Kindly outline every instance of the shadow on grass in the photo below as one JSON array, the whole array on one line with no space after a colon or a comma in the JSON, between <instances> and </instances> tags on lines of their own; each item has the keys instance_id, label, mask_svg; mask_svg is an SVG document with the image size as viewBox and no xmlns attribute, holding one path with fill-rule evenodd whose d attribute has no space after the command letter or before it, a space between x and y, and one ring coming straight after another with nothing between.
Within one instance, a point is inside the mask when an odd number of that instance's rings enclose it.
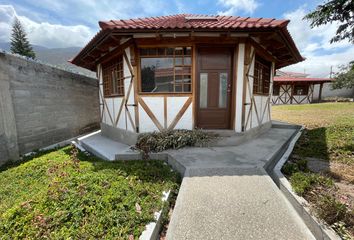
<instances>
[{"instance_id":1,"label":"shadow on grass","mask_svg":"<svg viewBox=\"0 0 354 240\"><path fill-rule=\"evenodd\" d=\"M326 133L327 130L324 126L319 128L309 129L305 129L302 135L296 144L293 153L295 155L301 159L306 159L308 163L308 167L315 172L330 172L330 159L329 150L327 142Z\"/></svg>"}]
</instances>

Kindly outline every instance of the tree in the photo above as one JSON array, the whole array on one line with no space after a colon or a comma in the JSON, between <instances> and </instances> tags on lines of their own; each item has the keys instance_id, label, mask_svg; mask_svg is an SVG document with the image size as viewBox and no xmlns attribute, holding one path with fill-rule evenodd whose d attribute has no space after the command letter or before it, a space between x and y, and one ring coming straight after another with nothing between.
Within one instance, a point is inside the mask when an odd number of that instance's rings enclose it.
<instances>
[{"instance_id":1,"label":"tree","mask_svg":"<svg viewBox=\"0 0 354 240\"><path fill-rule=\"evenodd\" d=\"M332 89L340 89L345 88L349 89L353 88L353 99L354 97L354 61L352 61L346 66L342 66L340 67L340 71L334 74L334 78L335 80L332 84Z\"/></svg>"},{"instance_id":2,"label":"tree","mask_svg":"<svg viewBox=\"0 0 354 240\"><path fill-rule=\"evenodd\" d=\"M307 14L304 18L311 21L310 25L312 28L317 26L326 25L327 23L338 22L342 23L338 27L335 35L330 41L331 43L340 41L346 39L347 39L354 44L354 0L331 0L321 5L317 6L315 10Z\"/></svg>"},{"instance_id":3,"label":"tree","mask_svg":"<svg viewBox=\"0 0 354 240\"><path fill-rule=\"evenodd\" d=\"M35 59L35 52L33 51L32 47L27 39L25 30L24 29L20 22L16 17L15 19L12 27L11 42L11 53L17 54L28 57L34 59Z\"/></svg>"}]
</instances>

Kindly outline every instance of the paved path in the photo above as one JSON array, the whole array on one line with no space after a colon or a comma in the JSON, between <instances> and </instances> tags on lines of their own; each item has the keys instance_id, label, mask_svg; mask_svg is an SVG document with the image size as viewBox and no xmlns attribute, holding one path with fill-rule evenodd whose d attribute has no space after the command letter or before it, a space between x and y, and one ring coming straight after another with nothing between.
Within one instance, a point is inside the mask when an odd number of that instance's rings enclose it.
<instances>
[{"instance_id":1,"label":"paved path","mask_svg":"<svg viewBox=\"0 0 354 240\"><path fill-rule=\"evenodd\" d=\"M195 148L184 149L177 151L169 151L173 158L184 166L186 170L178 196L167 234L167 239L172 240L191 239L195 240L220 239L314 239L311 233L292 207L278 189L266 172L263 167L279 150L295 131L291 129L272 128L267 132L255 139L240 145L231 147Z\"/></svg>"}]
</instances>

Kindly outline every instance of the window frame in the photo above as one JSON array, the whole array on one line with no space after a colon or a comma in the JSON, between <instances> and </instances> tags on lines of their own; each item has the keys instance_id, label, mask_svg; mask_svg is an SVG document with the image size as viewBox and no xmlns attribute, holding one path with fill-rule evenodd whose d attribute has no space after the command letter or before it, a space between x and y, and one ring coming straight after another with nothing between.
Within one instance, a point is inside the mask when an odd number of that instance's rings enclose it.
<instances>
[{"instance_id":1,"label":"window frame","mask_svg":"<svg viewBox=\"0 0 354 240\"><path fill-rule=\"evenodd\" d=\"M194 88L193 90L194 82L194 64L193 57L194 59L193 47L192 45L179 44L175 45L167 45L145 46L138 46L138 89L139 95L189 95L193 94ZM185 83L183 82L181 86L183 91L184 89L184 85L190 85L190 91L184 91L179 92L173 91L169 92L163 91L165 92L144 92L142 88L142 73L141 75L142 67L141 62L143 58L173 58L173 69L174 74L173 77L174 91L176 87L175 80L176 82L176 76L175 72L175 58L183 57L183 65L177 65L177 67L189 67L190 69L189 73L190 79L190 83ZM187 48L188 46L190 49L190 55L181 54L183 55L176 55L174 50L173 55L167 53L167 49L172 48ZM156 54L146 55L142 55L141 52L142 49L156 49ZM190 58L190 65L184 65L184 60L185 56ZM159 55L159 49L165 49L165 55ZM183 74L179 76L184 76Z\"/></svg>"},{"instance_id":2,"label":"window frame","mask_svg":"<svg viewBox=\"0 0 354 240\"><path fill-rule=\"evenodd\" d=\"M125 88L124 84L125 80L124 71L124 59L122 54L119 54L111 60L103 64L102 65L102 82L103 92L104 98L123 97L125 96ZM106 76L109 75L113 76L113 74L115 75L116 79L112 79L115 77L111 77L107 82ZM116 85L116 88L114 92L113 85ZM109 70L109 73L104 72Z\"/></svg>"},{"instance_id":3,"label":"window frame","mask_svg":"<svg viewBox=\"0 0 354 240\"><path fill-rule=\"evenodd\" d=\"M253 82L252 91L253 89L253 95L268 96L273 93L270 92L271 87L272 66L272 62L269 61L260 56L261 55L256 54L255 57L254 69ZM265 76L264 71L264 69L268 69L268 74L269 78L264 81ZM263 89L259 90L259 88L261 85ZM261 69L257 69L258 66L261 66ZM259 81L259 76L261 76L261 78ZM261 73L257 74L257 71ZM269 89L266 92L265 89ZM254 83L258 82L257 83L257 84ZM257 89L256 91L254 90Z\"/></svg>"}]
</instances>

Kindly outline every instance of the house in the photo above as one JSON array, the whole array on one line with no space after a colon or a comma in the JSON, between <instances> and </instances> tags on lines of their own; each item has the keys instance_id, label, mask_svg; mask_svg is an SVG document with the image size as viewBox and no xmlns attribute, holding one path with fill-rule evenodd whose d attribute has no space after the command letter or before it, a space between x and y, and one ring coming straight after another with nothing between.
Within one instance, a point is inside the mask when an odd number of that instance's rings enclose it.
<instances>
[{"instance_id":1,"label":"house","mask_svg":"<svg viewBox=\"0 0 354 240\"><path fill-rule=\"evenodd\" d=\"M332 81L330 78L315 78L309 77L309 74L298 73L290 72L277 71L274 78L273 89L272 104L298 104L311 103L315 101L320 102L322 98L322 93L323 85ZM319 92L317 96L315 96L315 92ZM318 91L315 91L317 85Z\"/></svg>"},{"instance_id":2,"label":"house","mask_svg":"<svg viewBox=\"0 0 354 240\"><path fill-rule=\"evenodd\" d=\"M264 18L250 18L231 16L217 16L186 14L177 15L123 20L100 21L99 25L101 29L97 34L71 61L74 64L97 72L100 84L101 118L102 134L127 143L133 143L134 136L139 133L177 129L191 129L195 128L212 129L228 129L240 133L271 126L270 109L274 70L305 60L300 54L287 28L289 21Z\"/></svg>"}]
</instances>

